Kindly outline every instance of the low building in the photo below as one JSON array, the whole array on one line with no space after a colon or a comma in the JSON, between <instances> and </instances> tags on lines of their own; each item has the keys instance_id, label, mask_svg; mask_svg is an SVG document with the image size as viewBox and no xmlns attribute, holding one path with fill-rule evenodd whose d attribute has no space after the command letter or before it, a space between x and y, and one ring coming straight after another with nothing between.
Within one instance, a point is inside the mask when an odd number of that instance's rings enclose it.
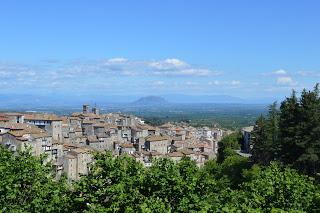
<instances>
[{"instance_id":1,"label":"low building","mask_svg":"<svg viewBox=\"0 0 320 213\"><path fill-rule=\"evenodd\" d=\"M46 131L50 135L51 135L54 140L62 141L63 140L62 129L62 119L53 114L46 114L35 113L31 114L25 114L24 117L24 122L30 124L34 125Z\"/></svg>"},{"instance_id":2,"label":"low building","mask_svg":"<svg viewBox=\"0 0 320 213\"><path fill-rule=\"evenodd\" d=\"M9 120L9 122L14 123L24 123L24 115L20 113L12 112L3 113L5 114L5 115Z\"/></svg>"},{"instance_id":3,"label":"low building","mask_svg":"<svg viewBox=\"0 0 320 213\"><path fill-rule=\"evenodd\" d=\"M120 147L120 154L125 154L123 153L129 154L131 154L135 153L136 150L135 149L133 144L131 143L123 143L119 145Z\"/></svg>"},{"instance_id":4,"label":"low building","mask_svg":"<svg viewBox=\"0 0 320 213\"><path fill-rule=\"evenodd\" d=\"M155 151L160 153L164 155L168 153L168 146L170 145L169 138L164 136L160 136L152 135L146 138L145 145L145 150L150 151Z\"/></svg>"},{"instance_id":5,"label":"low building","mask_svg":"<svg viewBox=\"0 0 320 213\"><path fill-rule=\"evenodd\" d=\"M178 151L179 152L175 152L169 153L166 155L175 162L177 163L181 160L184 155L184 154Z\"/></svg>"},{"instance_id":6,"label":"low building","mask_svg":"<svg viewBox=\"0 0 320 213\"><path fill-rule=\"evenodd\" d=\"M82 175L86 175L90 172L90 167L93 161L92 155L91 153L93 150L86 147L80 147L72 148L68 145L68 150L63 159L63 164L64 172L65 172L67 176L69 181L73 181L78 180Z\"/></svg>"},{"instance_id":7,"label":"low building","mask_svg":"<svg viewBox=\"0 0 320 213\"><path fill-rule=\"evenodd\" d=\"M33 125L17 125L21 127L15 127L16 123L10 130L2 135L2 140L1 144L11 151L15 152L19 151L23 151L27 149L31 149L31 153L35 156L39 156L42 154L47 154L46 162L52 160L52 137L43 130Z\"/></svg>"}]
</instances>

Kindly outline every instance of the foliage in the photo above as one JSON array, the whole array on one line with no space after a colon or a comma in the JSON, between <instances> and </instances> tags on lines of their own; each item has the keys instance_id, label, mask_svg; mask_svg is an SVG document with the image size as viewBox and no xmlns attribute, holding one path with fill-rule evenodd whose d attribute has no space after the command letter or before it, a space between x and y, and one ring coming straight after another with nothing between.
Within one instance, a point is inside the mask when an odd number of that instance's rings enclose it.
<instances>
[{"instance_id":1,"label":"foliage","mask_svg":"<svg viewBox=\"0 0 320 213\"><path fill-rule=\"evenodd\" d=\"M1 169L0 201L2 211L7 212L125 212L237 212L319 212L320 198L319 187L312 178L299 174L296 170L287 168L276 163L272 163L267 167L261 167L254 164L251 168L245 159L237 155L228 156L223 162L219 163L214 160L209 161L201 169L189 158L184 158L177 164L167 158L156 159L150 168L145 168L133 158L126 156L114 157L109 153L98 153L95 157L95 162L88 176L83 176L79 181L68 187L64 179L58 182L54 180L49 166L41 164L41 159L33 157L26 151L15 155L1 147L0 151Z\"/></svg>"},{"instance_id":2,"label":"foliage","mask_svg":"<svg viewBox=\"0 0 320 213\"><path fill-rule=\"evenodd\" d=\"M42 158L33 157L28 151L18 153L18 155L14 155L9 151L1 146L0 147L0 211L7 212L64 212L70 203L68 195L69 191L64 178L59 181L55 181L51 167L42 164Z\"/></svg>"},{"instance_id":3,"label":"foliage","mask_svg":"<svg viewBox=\"0 0 320 213\"><path fill-rule=\"evenodd\" d=\"M243 184L241 188L246 194L247 200L243 201L253 208L260 208L265 210L280 209L288 211L291 210L300 210L308 212L315 211L313 204L317 197L317 187L314 183L313 179L303 175L299 175L297 171L292 169L286 168L281 166L277 163L271 163L271 165L266 169L260 172L258 176L250 181Z\"/></svg>"},{"instance_id":4,"label":"foliage","mask_svg":"<svg viewBox=\"0 0 320 213\"><path fill-rule=\"evenodd\" d=\"M252 152L254 162L259 163L265 165L269 164L269 162L278 158L279 152L278 138L279 130L279 113L277 109L277 105L276 102L269 106L269 111L266 119L261 115L259 119L257 120L252 133L252 143L253 147Z\"/></svg>"},{"instance_id":5,"label":"foliage","mask_svg":"<svg viewBox=\"0 0 320 213\"><path fill-rule=\"evenodd\" d=\"M320 107L319 86L318 83L312 91L303 90L299 99L296 97L296 93L293 91L292 95L282 102L279 113L275 105L271 105L267 119L260 117L257 121L252 135L253 149L253 159L256 163L260 163L266 165L273 160L279 160L285 164L293 166L302 172L312 175L316 175L320 170Z\"/></svg>"},{"instance_id":6,"label":"foliage","mask_svg":"<svg viewBox=\"0 0 320 213\"><path fill-rule=\"evenodd\" d=\"M228 156L236 155L235 150L240 150L241 143L242 139L242 136L240 132L236 132L224 137L218 144L218 161L219 163L223 162Z\"/></svg>"}]
</instances>

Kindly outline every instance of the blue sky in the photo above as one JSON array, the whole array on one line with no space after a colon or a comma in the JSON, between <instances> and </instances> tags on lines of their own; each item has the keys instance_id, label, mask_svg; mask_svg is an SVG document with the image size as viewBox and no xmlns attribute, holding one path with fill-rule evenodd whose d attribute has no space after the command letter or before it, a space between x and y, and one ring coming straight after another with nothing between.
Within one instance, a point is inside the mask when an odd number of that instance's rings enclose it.
<instances>
[{"instance_id":1,"label":"blue sky","mask_svg":"<svg viewBox=\"0 0 320 213\"><path fill-rule=\"evenodd\" d=\"M222 1L182 0L97 1L93 0L87 1L26 1L4 0L0 4L0 93L33 94L81 94L140 95L189 94L196 95L222 94L245 98L282 97L289 94L292 89L312 88L315 83L320 81L320 1L276 0L262 1L250 0L226 0Z\"/></svg>"}]
</instances>

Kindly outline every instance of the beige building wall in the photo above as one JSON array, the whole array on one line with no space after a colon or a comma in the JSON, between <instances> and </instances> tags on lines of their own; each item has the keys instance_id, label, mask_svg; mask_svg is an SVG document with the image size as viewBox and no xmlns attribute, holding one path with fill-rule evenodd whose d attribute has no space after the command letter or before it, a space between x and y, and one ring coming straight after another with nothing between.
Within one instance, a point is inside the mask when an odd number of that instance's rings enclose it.
<instances>
[{"instance_id":1,"label":"beige building wall","mask_svg":"<svg viewBox=\"0 0 320 213\"><path fill-rule=\"evenodd\" d=\"M69 181L77 180L78 175L77 174L77 160L76 156L70 155L66 155L63 162L64 172L65 172L67 176Z\"/></svg>"},{"instance_id":2,"label":"beige building wall","mask_svg":"<svg viewBox=\"0 0 320 213\"><path fill-rule=\"evenodd\" d=\"M62 121L52 121L52 136L54 140L62 141L63 140L62 129Z\"/></svg>"},{"instance_id":3,"label":"beige building wall","mask_svg":"<svg viewBox=\"0 0 320 213\"><path fill-rule=\"evenodd\" d=\"M162 154L166 154L167 152L168 140L164 140L160 141L150 141L150 151L156 151Z\"/></svg>"}]
</instances>

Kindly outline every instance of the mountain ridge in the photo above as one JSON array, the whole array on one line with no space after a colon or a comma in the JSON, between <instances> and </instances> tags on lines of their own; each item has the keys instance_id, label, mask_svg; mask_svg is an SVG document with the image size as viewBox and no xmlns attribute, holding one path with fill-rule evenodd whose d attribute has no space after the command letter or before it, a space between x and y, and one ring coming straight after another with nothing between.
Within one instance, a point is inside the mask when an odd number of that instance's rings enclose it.
<instances>
[{"instance_id":1,"label":"mountain ridge","mask_svg":"<svg viewBox=\"0 0 320 213\"><path fill-rule=\"evenodd\" d=\"M137 105L166 105L170 103L164 98L160 96L146 96L142 97L130 104Z\"/></svg>"}]
</instances>

